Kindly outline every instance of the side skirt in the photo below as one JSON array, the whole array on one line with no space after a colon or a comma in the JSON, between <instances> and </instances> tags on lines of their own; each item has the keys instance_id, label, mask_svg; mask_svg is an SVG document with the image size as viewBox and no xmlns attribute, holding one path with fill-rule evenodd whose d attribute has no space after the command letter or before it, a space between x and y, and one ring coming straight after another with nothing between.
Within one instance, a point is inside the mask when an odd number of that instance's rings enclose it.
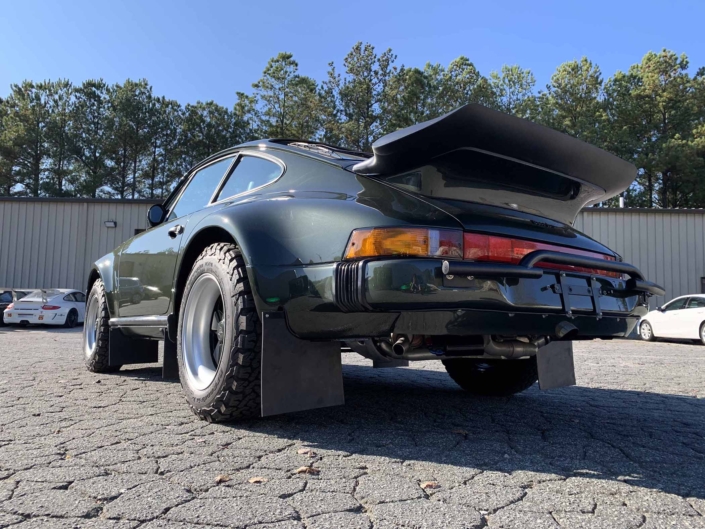
<instances>
[{"instance_id":1,"label":"side skirt","mask_svg":"<svg viewBox=\"0 0 705 529\"><path fill-rule=\"evenodd\" d=\"M262 318L261 404L262 417L331 406L344 405L341 353L339 342L312 342L299 339L289 332L283 312L263 312Z\"/></svg>"}]
</instances>

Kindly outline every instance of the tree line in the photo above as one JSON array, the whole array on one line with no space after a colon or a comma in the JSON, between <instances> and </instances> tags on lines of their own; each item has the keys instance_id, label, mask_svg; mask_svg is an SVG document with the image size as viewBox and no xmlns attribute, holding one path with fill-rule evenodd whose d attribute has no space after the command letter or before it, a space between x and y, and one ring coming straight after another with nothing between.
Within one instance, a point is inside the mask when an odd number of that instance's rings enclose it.
<instances>
[{"instance_id":1,"label":"tree line","mask_svg":"<svg viewBox=\"0 0 705 529\"><path fill-rule=\"evenodd\" d=\"M307 139L367 151L379 136L443 114L466 103L476 103L540 123L596 145L634 163L638 169L637 182L624 194L628 207L705 207L705 67L692 74L687 57L667 50L647 53L640 62L604 80L600 67L586 58L558 65L547 86L539 89L532 71L515 65L484 75L464 55L446 65L428 63L422 68L398 65L396 55L389 49L379 54L371 44L356 43L339 66L331 61L324 81L300 74L298 64L291 53L280 53L269 61L249 93L238 92L232 109L211 101L185 105L155 94L147 79L110 85L100 78L75 85L67 80L13 83L6 98L0 98L0 195L25 196L147 198L164 197L188 168L210 154L245 141L266 137Z\"/></svg>"}]
</instances>

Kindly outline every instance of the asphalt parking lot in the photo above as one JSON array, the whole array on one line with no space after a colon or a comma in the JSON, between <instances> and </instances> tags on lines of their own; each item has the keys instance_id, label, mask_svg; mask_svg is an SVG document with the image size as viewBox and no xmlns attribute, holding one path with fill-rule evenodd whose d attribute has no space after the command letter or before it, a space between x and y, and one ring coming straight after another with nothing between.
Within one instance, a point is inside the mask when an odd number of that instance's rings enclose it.
<instances>
[{"instance_id":1,"label":"asphalt parking lot","mask_svg":"<svg viewBox=\"0 0 705 529\"><path fill-rule=\"evenodd\" d=\"M439 363L423 362L404 369L373 370L367 361L350 354L345 359L346 406L228 425L210 425L195 418L186 407L178 383L161 381L158 366L128 366L116 375L94 375L83 369L78 330L0 329L0 527L183 529L213 527L270 529L397 528L705 528L705 346L627 341L582 343L576 346L578 387L542 392L536 388L510 399L483 399L467 396L450 381Z\"/></svg>"}]
</instances>

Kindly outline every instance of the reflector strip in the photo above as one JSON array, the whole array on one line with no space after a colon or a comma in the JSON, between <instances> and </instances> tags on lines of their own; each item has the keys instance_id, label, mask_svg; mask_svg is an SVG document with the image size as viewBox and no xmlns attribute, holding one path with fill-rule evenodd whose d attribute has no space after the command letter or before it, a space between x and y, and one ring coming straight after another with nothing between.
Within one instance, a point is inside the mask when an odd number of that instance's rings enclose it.
<instances>
[{"instance_id":1,"label":"reflector strip","mask_svg":"<svg viewBox=\"0 0 705 529\"><path fill-rule=\"evenodd\" d=\"M615 261L614 257L599 253L552 244L465 232L464 237L464 260L498 262L512 264L518 264L525 255L538 250L549 250L567 254L584 256L609 261ZM617 278L621 277L621 273L562 264L546 263L539 263L540 267L545 268L593 274Z\"/></svg>"}]
</instances>

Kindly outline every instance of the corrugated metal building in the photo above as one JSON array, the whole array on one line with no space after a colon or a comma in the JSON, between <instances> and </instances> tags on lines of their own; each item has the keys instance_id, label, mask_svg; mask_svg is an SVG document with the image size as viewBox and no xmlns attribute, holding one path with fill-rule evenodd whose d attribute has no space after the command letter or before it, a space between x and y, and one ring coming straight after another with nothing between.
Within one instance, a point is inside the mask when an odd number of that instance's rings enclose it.
<instances>
[{"instance_id":1,"label":"corrugated metal building","mask_svg":"<svg viewBox=\"0 0 705 529\"><path fill-rule=\"evenodd\" d=\"M12 198L0 198L0 286L15 288L69 288L84 289L90 265L122 242L133 236L137 230L144 230L147 224L146 213L150 205L157 202L148 200L129 201L96 199ZM115 227L108 227L109 221L115 222Z\"/></svg>"},{"instance_id":2,"label":"corrugated metal building","mask_svg":"<svg viewBox=\"0 0 705 529\"><path fill-rule=\"evenodd\" d=\"M705 209L631 209L589 208L582 211L576 220L575 227L622 255L625 261L636 265L649 280L661 285L666 289L666 297L652 297L650 303L652 309L679 295L705 292Z\"/></svg>"},{"instance_id":3,"label":"corrugated metal building","mask_svg":"<svg viewBox=\"0 0 705 529\"><path fill-rule=\"evenodd\" d=\"M146 211L155 201L123 201L117 200L0 198L0 286L22 288L83 288L90 264L146 226ZM652 307L679 295L705 291L705 210L658 210L591 208L582 211L575 223L577 228L621 254L625 260L639 267L649 279L664 286L668 292L666 298L652 298ZM106 221L115 221L116 228L106 227Z\"/></svg>"}]
</instances>

